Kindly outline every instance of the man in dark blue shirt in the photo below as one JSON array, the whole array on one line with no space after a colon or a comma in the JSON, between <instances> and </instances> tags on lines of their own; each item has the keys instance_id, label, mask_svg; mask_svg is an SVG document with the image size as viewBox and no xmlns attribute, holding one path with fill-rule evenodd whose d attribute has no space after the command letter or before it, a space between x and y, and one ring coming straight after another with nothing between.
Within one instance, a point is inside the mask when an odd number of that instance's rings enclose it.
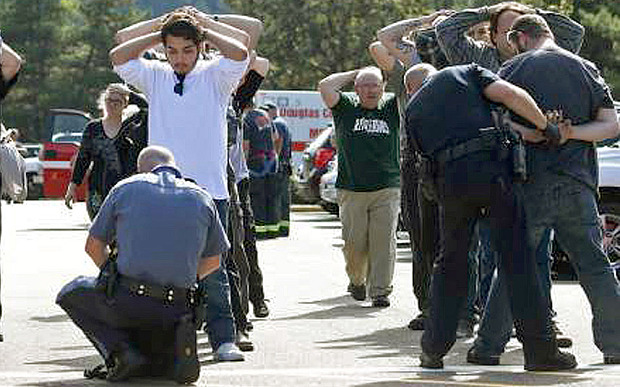
<instances>
[{"instance_id":1,"label":"man in dark blue shirt","mask_svg":"<svg viewBox=\"0 0 620 387\"><path fill-rule=\"evenodd\" d=\"M616 137L619 132L618 122L609 88L593 64L557 46L546 20L536 15L525 15L516 19L509 33L511 43L521 54L505 64L498 74L503 78L527 90L544 111L561 111L566 124L563 128L561 145L553 147L541 145L542 137L534 131L517 124L512 125L531 143L528 147L528 181L524 186L524 200L527 219L528 241L531 249L541 246L545 229L553 229L559 243L569 256L592 308L595 344L603 352L605 364L620 364L620 288L614 272L602 247L602 235L597 209L598 171L595 142ZM474 348L477 353L487 358L495 357L499 364L499 356L510 336L511 325L510 310L505 306L508 288L501 278L493 286ZM543 287L544 297L550 300L549 287Z\"/></svg>"},{"instance_id":2,"label":"man in dark blue shirt","mask_svg":"<svg viewBox=\"0 0 620 387\"><path fill-rule=\"evenodd\" d=\"M103 268L109 261L107 245L116 240L118 248L117 264L119 276L114 294L102 290L102 278L79 277L65 286L58 295L57 302L80 328L104 358L108 371L107 380L119 381L146 371L146 375L161 374L172 377L180 382L194 382L198 377L200 369L195 350L196 344L195 323L190 323L189 342L179 342L179 327L187 328L187 320L193 321L192 285L219 268L221 254L227 250L229 245L212 198L207 192L182 178L169 151L163 147L150 146L141 152L138 161L139 174L121 181L110 191L90 229L86 250L97 266ZM163 343L158 351L160 341L170 343L176 354L172 355ZM136 345L138 334L142 339L146 333L146 345ZM193 351L187 349L178 345L193 345ZM185 370L176 369L179 364L187 364Z\"/></svg>"},{"instance_id":3,"label":"man in dark blue shirt","mask_svg":"<svg viewBox=\"0 0 620 387\"><path fill-rule=\"evenodd\" d=\"M458 318L467 296L467 253L472 239L475 222L480 218L482 209L488 209L492 228L491 239L501 256L500 275L506 278L512 287L511 306L514 312L517 334L524 344L525 366L526 370L552 370L574 368L577 363L572 355L559 352L551 326L546 300L540 296L541 290L537 277L534 254L526 248L523 208L513 186L513 167L511 163L514 145L509 131L497 129L491 113L491 103L502 104L534 124L541 130L547 129L547 120L528 94L521 89L499 79L495 74L477 65L449 67L437 72L430 65L417 65L408 71L405 78L407 84L422 84L407 106L405 128L428 165L432 165L440 209L441 240L443 244L434 266L431 288L431 305L422 340L421 366L427 368L443 368L443 358L455 341Z\"/></svg>"}]
</instances>

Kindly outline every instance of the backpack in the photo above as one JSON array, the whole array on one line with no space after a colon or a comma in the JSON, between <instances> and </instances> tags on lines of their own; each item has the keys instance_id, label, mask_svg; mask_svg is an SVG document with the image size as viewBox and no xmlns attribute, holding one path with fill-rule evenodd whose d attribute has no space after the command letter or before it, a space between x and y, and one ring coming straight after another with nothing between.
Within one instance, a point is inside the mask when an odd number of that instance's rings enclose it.
<instances>
[{"instance_id":1,"label":"backpack","mask_svg":"<svg viewBox=\"0 0 620 387\"><path fill-rule=\"evenodd\" d=\"M19 152L14 141L7 136L3 136L0 140L0 173L2 185L1 193L3 197L7 197L16 202L21 203L27 198L27 183L25 162L22 156Z\"/></svg>"}]
</instances>

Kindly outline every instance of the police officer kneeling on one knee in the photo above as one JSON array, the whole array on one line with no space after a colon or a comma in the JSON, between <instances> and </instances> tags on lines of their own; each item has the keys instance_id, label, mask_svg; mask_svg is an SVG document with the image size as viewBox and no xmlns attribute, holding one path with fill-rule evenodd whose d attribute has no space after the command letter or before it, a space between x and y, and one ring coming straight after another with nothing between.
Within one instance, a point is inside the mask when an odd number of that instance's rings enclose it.
<instances>
[{"instance_id":1,"label":"police officer kneeling on one knee","mask_svg":"<svg viewBox=\"0 0 620 387\"><path fill-rule=\"evenodd\" d=\"M525 369L531 371L568 369L576 367L575 358L571 354L560 352L552 329L548 303L542 295L541 286L538 280L534 252L527 249L524 217L519 184L513 184L513 179L524 180L525 164L523 145L516 133L493 120L492 103L501 104L532 123L540 132L556 139L559 127L547 123L546 117L526 91L498 78L494 73L475 64L449 67L437 72L431 65L421 64L411 68L405 75L408 91L416 91L406 109L406 131L425 160L427 175L422 183L434 185L440 206L441 250L434 265L431 286L430 311L422 338L421 366L427 368L443 368L443 358L455 342L458 318L467 297L467 255L476 221L483 209L488 209L491 225L491 240L500 255L499 276L506 279L510 286L511 303L517 335L524 345Z\"/></svg>"},{"instance_id":2,"label":"police officer kneeling on one knee","mask_svg":"<svg viewBox=\"0 0 620 387\"><path fill-rule=\"evenodd\" d=\"M133 376L155 376L173 379L180 383L190 383L198 380L200 369L196 349L195 312L199 298L194 291L196 281L219 268L221 254L230 247L210 194L182 177L169 150L152 145L141 152L138 159L139 174L121 181L109 193L91 227L85 250L101 270L99 277L79 277L68 284L59 292L57 302L91 341L104 359L107 372L101 366L93 373L84 373L86 377L105 376L111 381L123 380ZM106 246L115 240L119 256L109 258Z\"/></svg>"}]
</instances>

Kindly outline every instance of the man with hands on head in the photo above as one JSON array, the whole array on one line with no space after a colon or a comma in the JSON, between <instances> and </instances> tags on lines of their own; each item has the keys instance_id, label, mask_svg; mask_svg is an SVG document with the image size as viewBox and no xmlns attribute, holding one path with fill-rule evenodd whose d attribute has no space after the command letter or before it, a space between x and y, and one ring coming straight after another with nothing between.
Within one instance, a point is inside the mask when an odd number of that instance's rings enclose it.
<instances>
[{"instance_id":1,"label":"man with hands on head","mask_svg":"<svg viewBox=\"0 0 620 387\"><path fill-rule=\"evenodd\" d=\"M178 165L187 177L193 179L213 197L221 223L226 226L228 199L226 172L227 160L227 134L226 111L230 97L246 70L249 60L248 46L250 39L247 33L229 25L221 23L203 14L177 10L156 21L142 22L119 31L117 38L130 33L133 38L112 49L110 55L115 71L128 83L134 86L146 95L149 103L149 145L164 145L174 153ZM243 356L235 344L236 336L230 302L230 287L224 264L219 269L199 283L206 292L207 330L217 361L243 360ZM163 43L167 62L141 59L142 52ZM205 43L219 51L212 59L204 60L200 55Z\"/></svg>"},{"instance_id":2,"label":"man with hands on head","mask_svg":"<svg viewBox=\"0 0 620 387\"><path fill-rule=\"evenodd\" d=\"M348 289L354 299L360 301L365 300L368 291L374 307L386 307L390 305L389 295L392 290L392 282L396 251L396 241L395 237L400 198L400 176L398 159L400 119L395 95L384 99L384 84L381 70L375 67L368 67L357 70L333 74L320 81L318 87L324 102L333 112L338 152L338 176L336 184L340 214L343 225L342 235L344 240L343 253L350 282ZM341 88L353 81L356 97L343 93Z\"/></svg>"}]
</instances>

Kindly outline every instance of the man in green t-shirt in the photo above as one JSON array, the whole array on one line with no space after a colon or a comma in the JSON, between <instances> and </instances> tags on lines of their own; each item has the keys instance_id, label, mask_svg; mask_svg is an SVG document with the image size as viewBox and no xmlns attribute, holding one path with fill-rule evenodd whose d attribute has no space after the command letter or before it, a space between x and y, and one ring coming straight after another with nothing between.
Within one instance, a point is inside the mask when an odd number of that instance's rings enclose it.
<instances>
[{"instance_id":1,"label":"man in green t-shirt","mask_svg":"<svg viewBox=\"0 0 620 387\"><path fill-rule=\"evenodd\" d=\"M336 184L344 244L343 251L346 263L346 270L350 280L349 291L355 300L365 300L367 287L374 307L386 307L390 305L389 296L392 290L392 281L396 251L396 229L400 198L399 147L399 114L395 96L384 98L383 92L384 84L381 72L377 67L367 67L357 70L333 74L323 79L319 84L319 90L326 105L332 110L336 133L338 156L338 176ZM347 84L354 81L356 96L344 94L339 90Z\"/></svg>"}]
</instances>

